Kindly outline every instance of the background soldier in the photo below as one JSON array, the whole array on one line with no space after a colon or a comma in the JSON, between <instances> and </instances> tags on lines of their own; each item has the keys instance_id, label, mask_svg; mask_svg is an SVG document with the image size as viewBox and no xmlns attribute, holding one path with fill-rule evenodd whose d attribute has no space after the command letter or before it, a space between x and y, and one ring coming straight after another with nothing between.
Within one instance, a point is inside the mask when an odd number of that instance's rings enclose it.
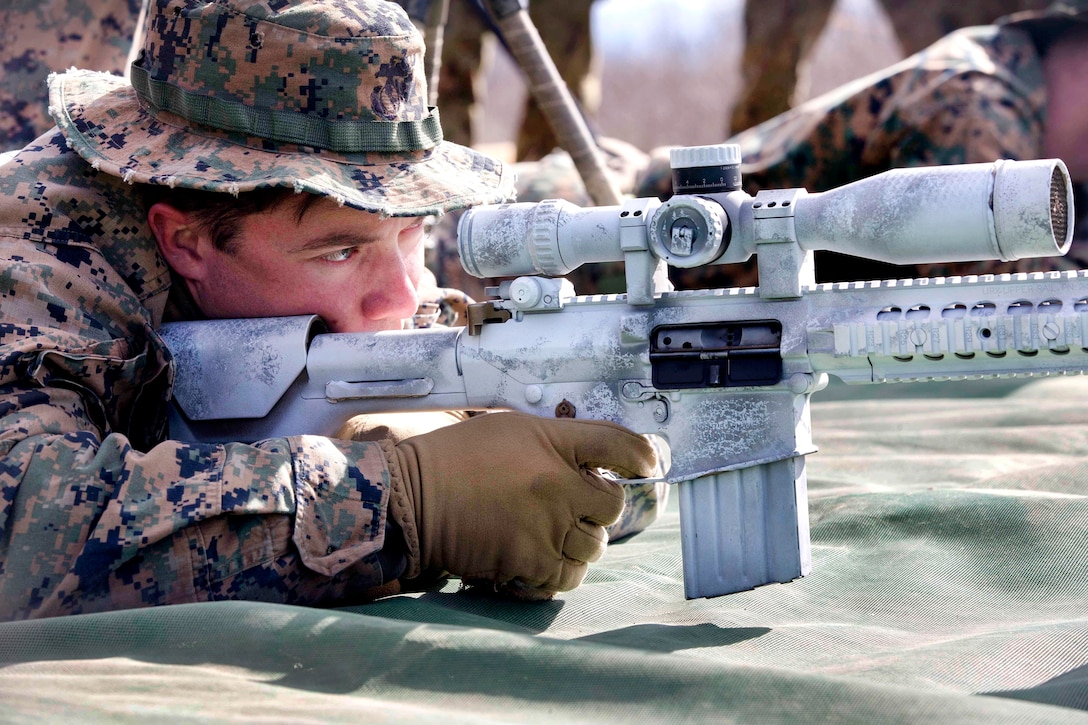
<instances>
[{"instance_id":1,"label":"background soldier","mask_svg":"<svg viewBox=\"0 0 1088 725\"><path fill-rule=\"evenodd\" d=\"M445 27L438 100L444 127L450 140L466 145L473 145L473 127L480 128L479 113L485 91L484 77L488 64L484 49L484 39L491 31L486 15L487 0L450 0L448 21ZM599 101L599 81L595 72L591 31L592 0L531 0L528 9L530 17L559 72L585 114L591 118ZM558 142L550 125L530 94L516 140L516 160L537 160L557 147Z\"/></svg>"},{"instance_id":2,"label":"background soldier","mask_svg":"<svg viewBox=\"0 0 1088 725\"><path fill-rule=\"evenodd\" d=\"M727 132L737 133L786 111L793 105L798 83L798 69L810 54L825 26L835 5L834 0L815 0L803 3L793 3L786 0L746 0L744 8L745 40L741 65L742 87L735 103ZM901 1L881 0L880 4L887 15L905 54L910 55L922 50L945 35L961 27L990 24L997 18L1016 11L1042 9L1046 0L983 0L967 3L950 3L943 0L919 0Z\"/></svg>"}]
</instances>

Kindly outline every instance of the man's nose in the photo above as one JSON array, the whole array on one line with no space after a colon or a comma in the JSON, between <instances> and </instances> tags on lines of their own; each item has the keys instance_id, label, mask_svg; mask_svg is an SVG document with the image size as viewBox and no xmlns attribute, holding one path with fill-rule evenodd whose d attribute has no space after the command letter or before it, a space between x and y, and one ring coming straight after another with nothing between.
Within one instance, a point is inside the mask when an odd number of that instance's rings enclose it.
<instances>
[{"instance_id":1,"label":"man's nose","mask_svg":"<svg viewBox=\"0 0 1088 725\"><path fill-rule=\"evenodd\" d=\"M398 321L410 317L416 313L419 302L416 286L410 275L410 261L403 258L399 252L395 250L382 256L370 273L366 284L367 292L362 301L362 313L369 321Z\"/></svg>"}]
</instances>

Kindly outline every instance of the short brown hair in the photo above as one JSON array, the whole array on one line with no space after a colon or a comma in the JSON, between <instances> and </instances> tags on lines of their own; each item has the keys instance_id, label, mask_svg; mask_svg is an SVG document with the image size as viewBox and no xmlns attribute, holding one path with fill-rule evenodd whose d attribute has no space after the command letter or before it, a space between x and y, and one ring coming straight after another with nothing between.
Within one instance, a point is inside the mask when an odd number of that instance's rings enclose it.
<instances>
[{"instance_id":1,"label":"short brown hair","mask_svg":"<svg viewBox=\"0 0 1088 725\"><path fill-rule=\"evenodd\" d=\"M322 197L307 193L297 193L290 187L268 187L233 195L228 193L182 188L172 188L156 185L141 185L141 201L146 212L156 203L165 203L192 216L204 231L208 232L216 248L228 254L233 253L233 243L237 235L239 223L248 216L263 213L290 201L297 201L296 218L300 220L309 208Z\"/></svg>"}]
</instances>

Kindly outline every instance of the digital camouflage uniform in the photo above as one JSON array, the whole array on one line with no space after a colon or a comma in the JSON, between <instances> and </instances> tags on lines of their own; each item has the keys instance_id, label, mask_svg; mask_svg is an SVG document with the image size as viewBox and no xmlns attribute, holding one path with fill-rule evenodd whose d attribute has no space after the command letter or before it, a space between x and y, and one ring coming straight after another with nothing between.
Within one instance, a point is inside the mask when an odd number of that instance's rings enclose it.
<instances>
[{"instance_id":1,"label":"digital camouflage uniform","mask_svg":"<svg viewBox=\"0 0 1088 725\"><path fill-rule=\"evenodd\" d=\"M444 127L450 140L467 145L473 144L473 125L479 115L483 89L483 38L490 30L472 0L450 0L448 21L444 30L438 97ZM593 64L591 25L592 0L531 0L528 9L529 15L561 77L584 112L592 116L596 109L599 95ZM526 100L524 116L518 130L515 157L519 160L539 159L557 146L557 139L549 123L532 96ZM489 6L487 0L481 0L483 7Z\"/></svg>"},{"instance_id":2,"label":"digital camouflage uniform","mask_svg":"<svg viewBox=\"0 0 1088 725\"><path fill-rule=\"evenodd\" d=\"M192 152L206 137L180 132L186 120L128 119L134 129L144 120L154 133L138 141L113 128L90 125L83 116L90 104L116 101L87 89L128 87L115 77L74 71L51 82L51 100L64 133L49 131L0 168L0 466L0 619L42 616L168 603L234 598L318 604L359 599L367 589L396 578L404 568L404 537L387 533L388 469L381 445L303 436L247 444L191 445L163 439L174 365L156 332L160 323L189 308L160 256L132 187L119 178L214 188L217 175L241 190L258 185L275 164L264 158L249 163L245 149L208 159L205 179L172 174L168 154L149 150L153 138L176 152ZM169 44L145 64L150 85L167 72L155 62L185 67L187 53L200 53L207 37L189 37L181 3L163 4L155 18ZM260 39L244 20L224 12L221 23L205 23L202 30L239 36L238 49ZM397 89L412 68L360 67L352 73L377 80L376 88ZM312 178L298 178L298 187L318 190L328 179L320 174L321 154L314 152ZM220 90L225 98L233 91L228 78ZM374 175L373 186L396 182ZM297 161L284 143L285 162ZM376 109L389 98L375 94ZM293 17L302 27L313 18ZM187 80L198 88L208 78Z\"/></svg>"},{"instance_id":3,"label":"digital camouflage uniform","mask_svg":"<svg viewBox=\"0 0 1088 725\"><path fill-rule=\"evenodd\" d=\"M134 36L142 0L6 0L0 10L0 151L21 148L54 125L47 111L46 79L49 73L75 67L98 70L122 75Z\"/></svg>"},{"instance_id":4,"label":"digital camouflage uniform","mask_svg":"<svg viewBox=\"0 0 1088 725\"><path fill-rule=\"evenodd\" d=\"M408 548L389 512L391 443L349 441L302 435L244 444L189 444L167 439L166 416L176 364L156 332L163 321L201 317L181 282L174 280L156 245L132 183L152 183L237 193L273 184L333 197L349 206L386 214L415 216L508 198L512 192L499 163L432 138L423 91L421 45L405 59L386 47L415 32L401 11L368 19L381 37L351 38L364 52L348 53L326 41L328 15L284 12L271 23L235 13L223 2L156 0L147 50L132 72L143 106L134 103L135 88L110 75L75 70L50 79L51 104L60 127L40 136L0 168L0 620L220 599L249 599L313 605L343 604L368 599L404 572ZM269 130L260 138L201 125L183 115L190 109L175 104L179 93L198 96L211 79L225 108L239 109L256 73L269 70L260 49L293 38L291 58L278 57L260 109L298 119L293 91L285 90L277 72L307 84L307 68L337 68L343 73L330 95L312 94L310 103L338 107L352 127L313 122L337 143L350 144L360 124L388 145L386 120L412 139L408 147L375 155L298 144L299 128ZM632 499L620 527L647 523L644 502ZM239 70L219 78L201 73L207 52L219 53L215 64ZM427 324L458 310L456 299L426 306Z\"/></svg>"},{"instance_id":5,"label":"digital camouflage uniform","mask_svg":"<svg viewBox=\"0 0 1088 725\"><path fill-rule=\"evenodd\" d=\"M835 5L834 0L808 0L801 4L789 0L746 0L744 7L744 50L741 61L742 86L732 112L728 132L737 133L786 111L790 108L797 85L798 67L809 55L824 31ZM882 0L879 4L886 15L904 52L908 55L921 51L945 35L961 27L990 24L1000 17L1019 10L1037 10L1046 6L1046 0L975 0L957 3L946 0Z\"/></svg>"}]
</instances>

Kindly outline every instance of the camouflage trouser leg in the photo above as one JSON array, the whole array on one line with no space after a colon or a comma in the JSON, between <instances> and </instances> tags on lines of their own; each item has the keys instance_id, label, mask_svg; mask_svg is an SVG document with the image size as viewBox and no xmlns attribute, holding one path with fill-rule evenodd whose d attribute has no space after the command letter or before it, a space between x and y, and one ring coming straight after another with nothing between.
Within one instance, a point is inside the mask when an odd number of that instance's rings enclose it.
<instances>
[{"instance_id":1,"label":"camouflage trouser leg","mask_svg":"<svg viewBox=\"0 0 1088 725\"><path fill-rule=\"evenodd\" d=\"M585 113L591 116L596 111L599 95L590 85L594 83L592 64L593 57L590 21L592 0L531 0L529 8L530 16L561 76ZM518 138L516 158L520 161L540 159L558 146L558 141L548 121L534 100L529 98Z\"/></svg>"},{"instance_id":2,"label":"camouflage trouser leg","mask_svg":"<svg viewBox=\"0 0 1088 725\"><path fill-rule=\"evenodd\" d=\"M809 52L821 33L834 6L834 0L811 0L802 4L787 0L748 0L745 4L745 44L741 68L743 84L735 104L727 133L738 133L789 109L797 82L797 66Z\"/></svg>"},{"instance_id":3,"label":"camouflage trouser leg","mask_svg":"<svg viewBox=\"0 0 1088 725\"><path fill-rule=\"evenodd\" d=\"M486 24L467 0L450 0L448 20L444 31L438 99L445 139L465 145L472 145L474 120L480 111L484 94L482 39L487 32ZM592 49L590 30L590 11L592 0L534 0L530 5L530 16L562 77L585 112L591 113L596 109L599 93L593 90ZM547 119L530 97L517 141L517 160L540 159L558 145Z\"/></svg>"},{"instance_id":4,"label":"camouflage trouser leg","mask_svg":"<svg viewBox=\"0 0 1088 725\"><path fill-rule=\"evenodd\" d=\"M444 138L455 143L472 146L473 119L477 115L483 97L481 72L483 35L486 31L483 21L466 0L450 0L447 24L444 29L438 96Z\"/></svg>"}]
</instances>

